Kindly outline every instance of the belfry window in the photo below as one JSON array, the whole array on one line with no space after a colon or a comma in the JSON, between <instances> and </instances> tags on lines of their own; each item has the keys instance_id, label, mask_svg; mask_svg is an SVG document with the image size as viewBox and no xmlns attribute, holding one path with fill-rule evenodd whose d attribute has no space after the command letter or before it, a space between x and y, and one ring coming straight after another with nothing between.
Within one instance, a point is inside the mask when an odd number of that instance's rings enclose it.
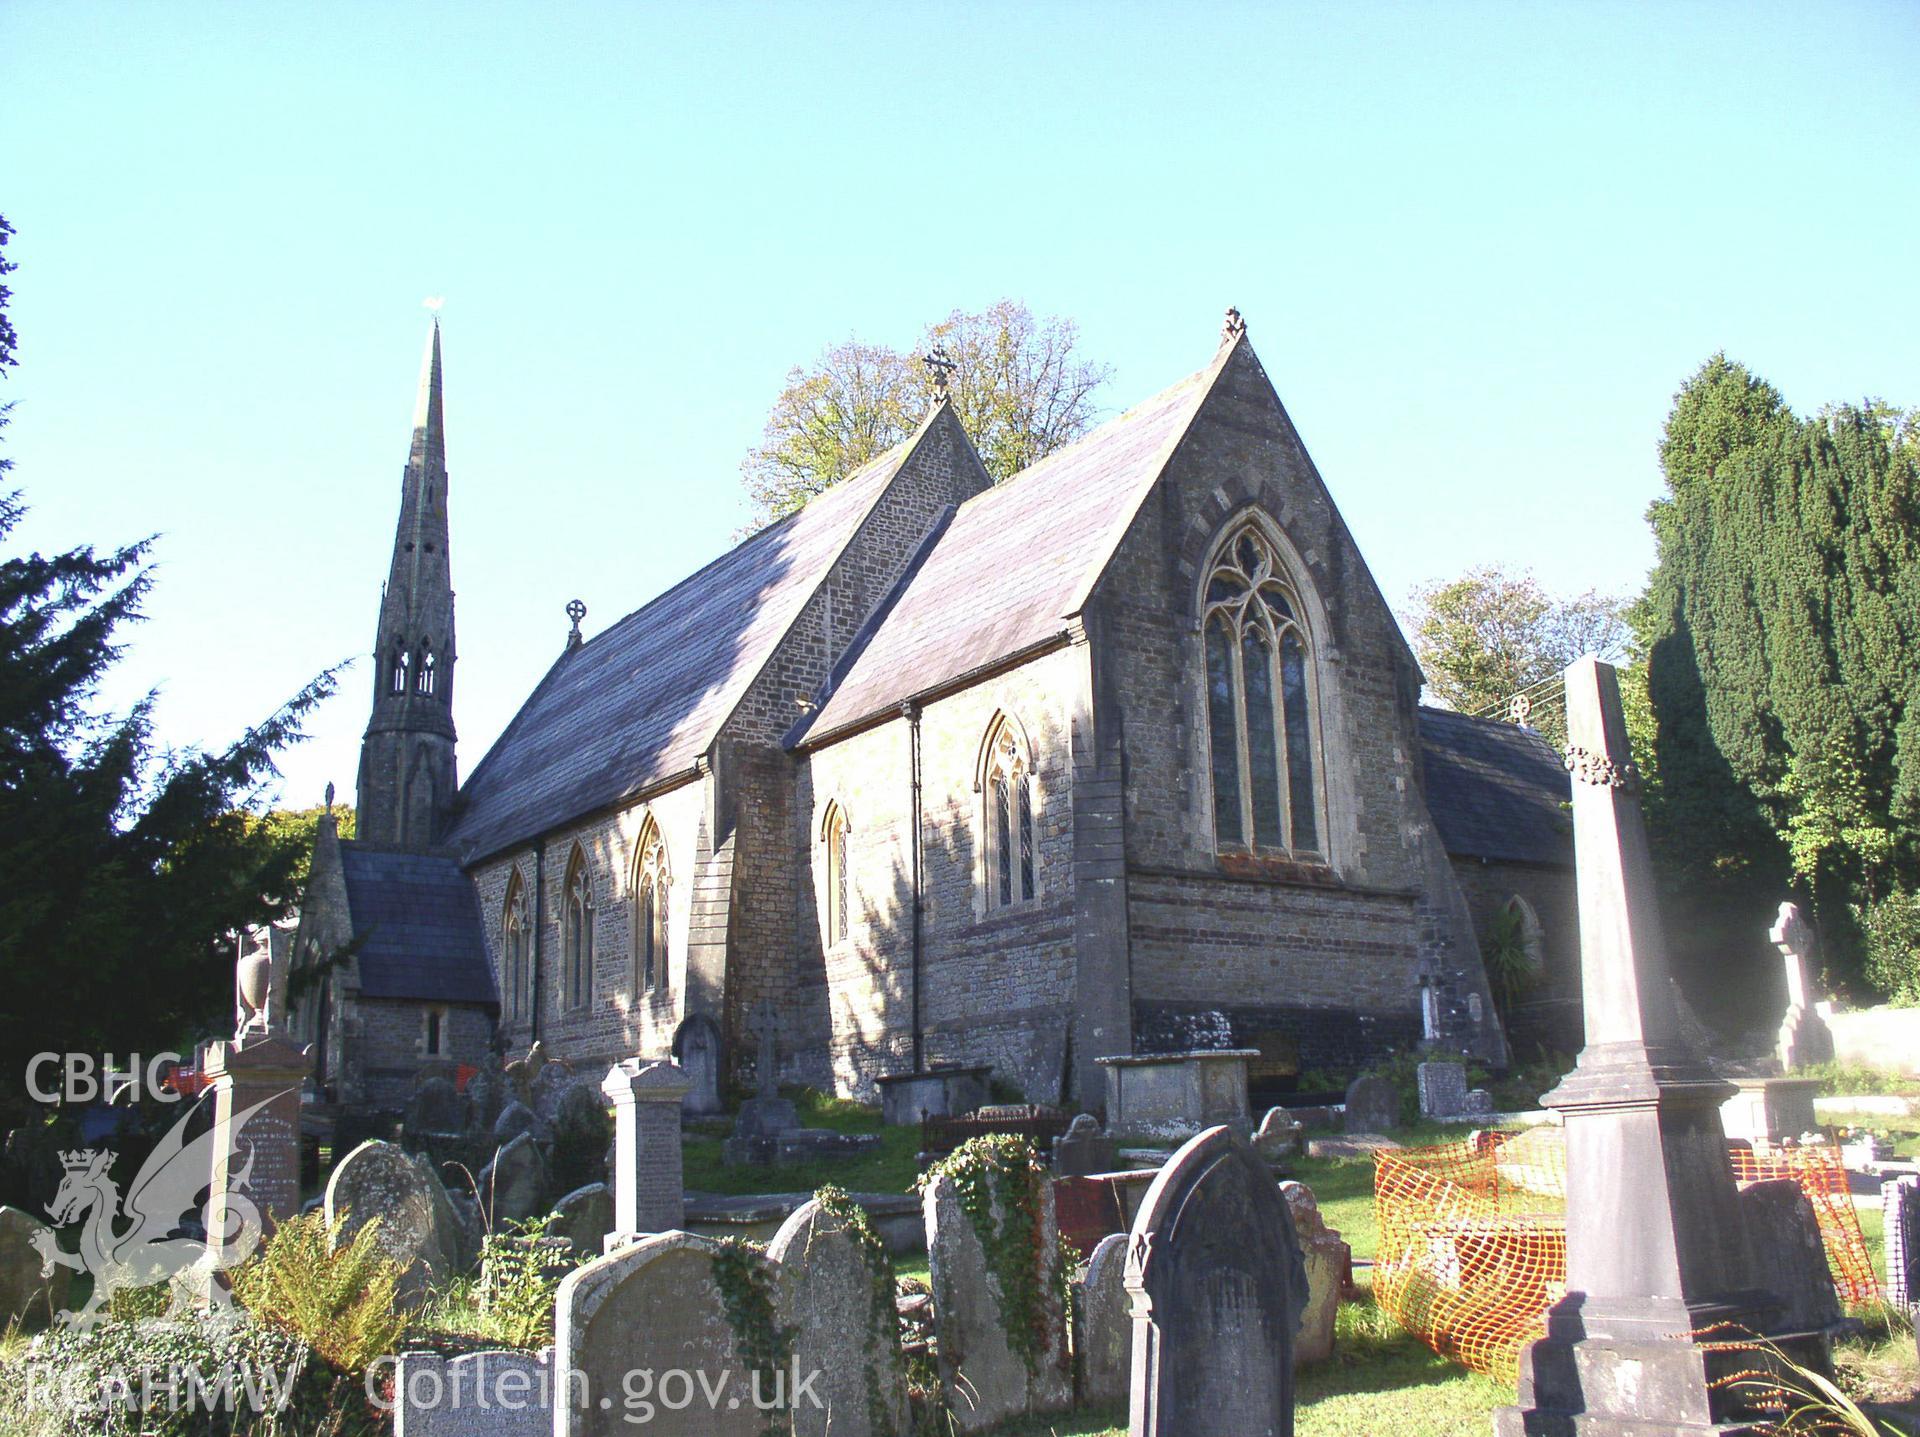
<instances>
[{"instance_id":1,"label":"belfry window","mask_svg":"<svg viewBox=\"0 0 1920 1437\"><path fill-rule=\"evenodd\" d=\"M1248 521L1220 546L1203 595L1203 624L1212 789L1216 843L1224 851L1318 854L1321 850L1313 735L1311 651L1297 594L1285 575L1274 547L1258 524Z\"/></svg>"},{"instance_id":2,"label":"belfry window","mask_svg":"<svg viewBox=\"0 0 1920 1437\"><path fill-rule=\"evenodd\" d=\"M435 691L436 669L436 658L430 646L423 640L416 681L416 691L423 695L432 695Z\"/></svg>"},{"instance_id":3,"label":"belfry window","mask_svg":"<svg viewBox=\"0 0 1920 1437\"><path fill-rule=\"evenodd\" d=\"M1033 899L1037 891L1037 857L1031 765L1012 722L1004 718L998 721L989 738L982 788L985 802L984 814L986 899L988 908L1009 906Z\"/></svg>"},{"instance_id":4,"label":"belfry window","mask_svg":"<svg viewBox=\"0 0 1920 1437\"><path fill-rule=\"evenodd\" d=\"M562 960L567 1008L585 1006L590 999L593 973L594 915L591 872L583 851L576 848L568 867L563 893L562 924Z\"/></svg>"},{"instance_id":5,"label":"belfry window","mask_svg":"<svg viewBox=\"0 0 1920 1437\"><path fill-rule=\"evenodd\" d=\"M393 694L404 694L408 691L411 668L411 657L404 647L396 644L392 655L390 689Z\"/></svg>"},{"instance_id":6,"label":"belfry window","mask_svg":"<svg viewBox=\"0 0 1920 1437\"><path fill-rule=\"evenodd\" d=\"M665 988L668 976L669 887L665 845L652 818L647 819L637 850L633 889L631 922L634 950L634 985L636 993Z\"/></svg>"},{"instance_id":7,"label":"belfry window","mask_svg":"<svg viewBox=\"0 0 1920 1437\"><path fill-rule=\"evenodd\" d=\"M825 941L829 945L845 942L850 935L851 878L848 857L848 822L845 812L837 803L829 807L822 833L825 850L825 876L826 912Z\"/></svg>"},{"instance_id":8,"label":"belfry window","mask_svg":"<svg viewBox=\"0 0 1920 1437\"><path fill-rule=\"evenodd\" d=\"M518 1020L528 1012L531 974L529 968L530 933L525 888L517 869L510 881L503 922L503 998L509 1019Z\"/></svg>"}]
</instances>

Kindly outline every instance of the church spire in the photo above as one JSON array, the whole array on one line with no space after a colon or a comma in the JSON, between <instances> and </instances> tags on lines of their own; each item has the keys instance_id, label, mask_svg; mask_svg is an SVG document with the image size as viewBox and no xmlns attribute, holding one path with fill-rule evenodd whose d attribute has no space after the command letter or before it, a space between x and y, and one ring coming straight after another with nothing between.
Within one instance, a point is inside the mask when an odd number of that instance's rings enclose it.
<instances>
[{"instance_id":1,"label":"church spire","mask_svg":"<svg viewBox=\"0 0 1920 1437\"><path fill-rule=\"evenodd\" d=\"M419 851L430 847L456 786L455 735L451 709L455 657L454 598L451 584L440 327L434 319L423 358L388 580L382 595L374 648L374 689L371 718L362 746L356 827L360 839Z\"/></svg>"}]
</instances>

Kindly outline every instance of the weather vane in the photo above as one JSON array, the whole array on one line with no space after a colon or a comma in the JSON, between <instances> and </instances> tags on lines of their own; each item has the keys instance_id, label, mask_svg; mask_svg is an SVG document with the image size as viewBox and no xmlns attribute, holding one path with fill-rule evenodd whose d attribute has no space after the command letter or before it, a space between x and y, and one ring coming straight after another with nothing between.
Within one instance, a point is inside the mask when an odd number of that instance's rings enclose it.
<instances>
[{"instance_id":1,"label":"weather vane","mask_svg":"<svg viewBox=\"0 0 1920 1437\"><path fill-rule=\"evenodd\" d=\"M949 395L951 376L958 366L943 346L935 346L930 352L922 357L922 362L932 375L937 399Z\"/></svg>"}]
</instances>

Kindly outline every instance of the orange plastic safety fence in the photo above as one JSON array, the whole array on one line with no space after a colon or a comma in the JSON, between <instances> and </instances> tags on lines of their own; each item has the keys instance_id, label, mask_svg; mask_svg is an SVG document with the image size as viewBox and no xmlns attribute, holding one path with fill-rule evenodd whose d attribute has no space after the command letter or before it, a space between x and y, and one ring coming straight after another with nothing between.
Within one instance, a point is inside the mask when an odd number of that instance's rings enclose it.
<instances>
[{"instance_id":1,"label":"orange plastic safety fence","mask_svg":"<svg viewBox=\"0 0 1920 1437\"><path fill-rule=\"evenodd\" d=\"M1848 1174L1837 1147L1824 1144L1756 1149L1743 1144L1729 1144L1735 1179L1741 1183L1792 1177L1809 1199L1820 1229L1839 1296L1845 1302L1864 1303L1878 1299L1879 1285L1850 1190Z\"/></svg>"},{"instance_id":2,"label":"orange plastic safety fence","mask_svg":"<svg viewBox=\"0 0 1920 1437\"><path fill-rule=\"evenodd\" d=\"M1373 1296L1380 1307L1434 1350L1498 1381L1515 1381L1520 1351L1544 1334L1546 1310L1566 1292L1564 1136L1557 1129L1539 1128L1520 1134L1482 1134L1477 1139L1422 1149L1380 1150L1375 1157L1375 1206L1379 1235L1373 1274ZM1755 1152L1730 1144L1735 1176L1742 1182L1779 1177L1795 1178L1814 1207L1841 1296L1848 1301L1869 1301L1878 1288L1836 1148L1816 1146Z\"/></svg>"}]
</instances>

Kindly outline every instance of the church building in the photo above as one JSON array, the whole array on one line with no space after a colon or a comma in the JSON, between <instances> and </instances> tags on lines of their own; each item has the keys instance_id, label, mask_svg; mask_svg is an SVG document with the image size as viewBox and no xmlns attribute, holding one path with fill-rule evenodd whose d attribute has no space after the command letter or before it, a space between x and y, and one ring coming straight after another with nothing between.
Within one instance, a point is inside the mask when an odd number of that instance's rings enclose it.
<instances>
[{"instance_id":1,"label":"church building","mask_svg":"<svg viewBox=\"0 0 1920 1437\"><path fill-rule=\"evenodd\" d=\"M1348 1070L1417 1044L1503 1066L1510 1053L1481 961L1481 934L1502 907L1517 912L1550 985L1576 989L1566 774L1532 730L1421 707L1419 667L1233 312L1206 367L996 486L944 395L907 440L589 639L578 603L563 650L487 754L457 787L451 699L456 665L438 328L430 340L389 577L375 634L376 684L359 769L359 837L345 842L324 822L294 954L308 969L297 1019L321 1050L322 1083L332 1101L397 1107L422 1064L533 1044L588 1071L631 1055L665 1056L689 1019L716 1024L733 1077L752 1075L755 1013L773 1005L780 1079L871 1100L882 1076L976 1065L1033 1101L1103 1105L1102 1056L1223 1046L1259 1049L1255 1079Z\"/></svg>"}]
</instances>

